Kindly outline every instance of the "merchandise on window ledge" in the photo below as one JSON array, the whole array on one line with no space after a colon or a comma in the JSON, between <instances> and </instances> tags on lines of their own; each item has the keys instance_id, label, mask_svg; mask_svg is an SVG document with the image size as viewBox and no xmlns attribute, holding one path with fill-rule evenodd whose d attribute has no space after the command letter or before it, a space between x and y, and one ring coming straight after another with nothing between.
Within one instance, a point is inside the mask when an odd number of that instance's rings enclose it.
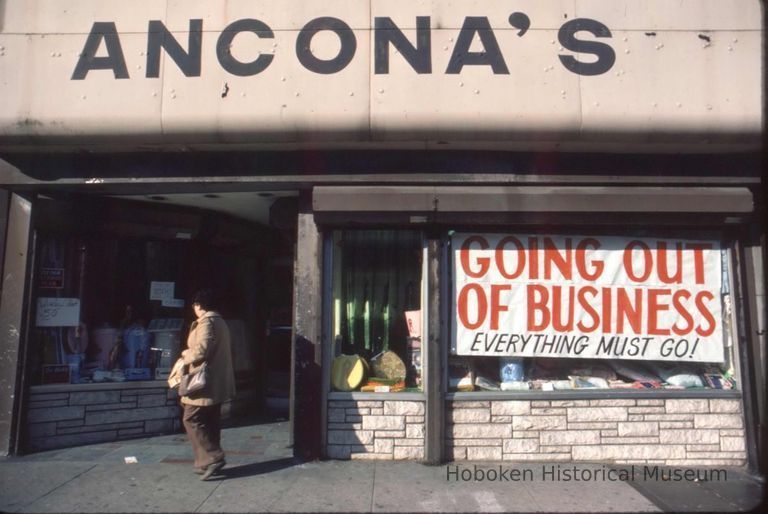
<instances>
[{"instance_id":1,"label":"merchandise on window ledge","mask_svg":"<svg viewBox=\"0 0 768 514\"><path fill-rule=\"evenodd\" d=\"M486 391L500 391L500 384L483 376L477 376L475 380L475 385L478 389Z\"/></svg>"},{"instance_id":2,"label":"merchandise on window ledge","mask_svg":"<svg viewBox=\"0 0 768 514\"><path fill-rule=\"evenodd\" d=\"M711 364L697 366L687 363L673 363L661 361L645 361L641 362L584 360L579 362L540 358L530 360L519 358L453 358L449 365L449 390L462 392L481 391L551 391L597 389L735 389L736 383L730 370L724 371L724 365ZM498 367L500 382L492 380L492 363Z\"/></svg>"},{"instance_id":3,"label":"merchandise on window ledge","mask_svg":"<svg viewBox=\"0 0 768 514\"><path fill-rule=\"evenodd\" d=\"M372 377L367 380L365 384L360 388L361 392L399 392L405 390L406 384L404 380L400 379L389 379L378 377Z\"/></svg>"},{"instance_id":4,"label":"merchandise on window ledge","mask_svg":"<svg viewBox=\"0 0 768 514\"><path fill-rule=\"evenodd\" d=\"M448 380L450 389L462 392L470 392L474 391L474 374L471 365L465 361L455 362L449 364L449 376Z\"/></svg>"}]
</instances>

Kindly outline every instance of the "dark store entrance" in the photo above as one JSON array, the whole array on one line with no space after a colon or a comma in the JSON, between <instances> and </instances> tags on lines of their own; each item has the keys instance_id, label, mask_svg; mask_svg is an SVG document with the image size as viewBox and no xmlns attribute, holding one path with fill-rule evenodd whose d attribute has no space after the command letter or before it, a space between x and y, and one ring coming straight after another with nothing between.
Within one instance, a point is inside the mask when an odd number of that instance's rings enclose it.
<instances>
[{"instance_id":1,"label":"dark store entrance","mask_svg":"<svg viewBox=\"0 0 768 514\"><path fill-rule=\"evenodd\" d=\"M213 288L219 300L220 311L230 329L238 395L222 409L224 418L238 424L266 415L289 416L293 274L296 222L296 195L292 192L244 192L240 193L188 194L118 197L74 195L39 196L35 203L33 275L30 292L26 368L28 427L22 446L28 451L77 444L98 440L106 440L116 427L96 421L95 411L121 410L117 419L127 419L113 434L115 440L178 430L179 426L173 415L174 399L161 400L169 368L186 345L187 330L194 317L188 299L200 288ZM38 423L36 408L51 395L69 395L61 407L73 411L78 402L104 397L103 404L84 404L82 419ZM126 408L136 411L127 417Z\"/></svg>"}]
</instances>

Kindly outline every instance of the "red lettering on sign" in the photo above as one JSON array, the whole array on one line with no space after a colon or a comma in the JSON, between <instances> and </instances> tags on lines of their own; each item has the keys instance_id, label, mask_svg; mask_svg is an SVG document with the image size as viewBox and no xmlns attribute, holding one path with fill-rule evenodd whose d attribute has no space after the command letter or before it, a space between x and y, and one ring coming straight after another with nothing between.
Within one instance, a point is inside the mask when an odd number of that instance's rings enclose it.
<instances>
[{"instance_id":1,"label":"red lettering on sign","mask_svg":"<svg viewBox=\"0 0 768 514\"><path fill-rule=\"evenodd\" d=\"M561 253L550 237L543 237L544 249L544 267L545 279L552 279L552 266L554 265L566 280L571 280L572 276L572 243L570 238L565 238L565 245L564 254Z\"/></svg>"},{"instance_id":2,"label":"red lettering on sign","mask_svg":"<svg viewBox=\"0 0 768 514\"><path fill-rule=\"evenodd\" d=\"M480 284L468 284L462 288L459 294L457 302L458 317L463 326L469 329L476 329L482 325L487 315L487 302L483 288ZM477 319L474 321L469 321L468 300L469 293L474 291L477 301Z\"/></svg>"},{"instance_id":3,"label":"red lettering on sign","mask_svg":"<svg viewBox=\"0 0 768 514\"><path fill-rule=\"evenodd\" d=\"M595 249L599 249L601 245L596 239L587 238L580 241L577 246L576 253L576 265L579 275L583 278L589 280L595 280L602 275L604 268L604 262L600 260L592 260L590 264L592 268L592 272L587 271L586 258L586 249L591 246Z\"/></svg>"},{"instance_id":4,"label":"red lettering on sign","mask_svg":"<svg viewBox=\"0 0 768 514\"><path fill-rule=\"evenodd\" d=\"M645 282L649 277L651 273L653 265L653 261L652 254L649 247L643 241L634 240L627 244L624 251L623 260L625 271L628 277L635 282ZM637 275L635 272L633 265L633 250L635 246L641 249L643 257L643 270L641 274Z\"/></svg>"},{"instance_id":5,"label":"red lettering on sign","mask_svg":"<svg viewBox=\"0 0 768 514\"><path fill-rule=\"evenodd\" d=\"M630 302L629 295L626 289L622 288L617 288L617 294L616 311L617 323L616 334L624 334L624 327L625 321L628 322L632 329L636 333L641 333L642 327L642 314L643 310L642 293L642 289L635 289L634 294L635 298L634 305Z\"/></svg>"},{"instance_id":6,"label":"red lettering on sign","mask_svg":"<svg viewBox=\"0 0 768 514\"><path fill-rule=\"evenodd\" d=\"M693 318L686 307L683 305L682 300L689 300L692 294L686 290L682 290L674 292L672 299L673 308L675 309L686 324L683 328L678 327L676 322L671 329L674 334L681 336L690 333L693 327Z\"/></svg>"},{"instance_id":7,"label":"red lettering on sign","mask_svg":"<svg viewBox=\"0 0 768 514\"><path fill-rule=\"evenodd\" d=\"M675 283L679 284L683 284L683 258L682 243L676 243L676 249L674 253L676 262L674 275L670 275L668 265L667 246L666 242L660 241L657 246L658 275L661 282L667 284L671 284Z\"/></svg>"},{"instance_id":8,"label":"red lettering on sign","mask_svg":"<svg viewBox=\"0 0 768 514\"><path fill-rule=\"evenodd\" d=\"M598 290L591 286L586 286L581 288L580 288L577 295L579 304L584 310L587 315L592 319L593 323L591 326L587 326L581 320L577 324L577 328L581 331L587 333L595 331L600 326L600 316L596 310L591 305L590 300L586 298L587 293L593 298L597 296Z\"/></svg>"},{"instance_id":9,"label":"red lettering on sign","mask_svg":"<svg viewBox=\"0 0 768 514\"><path fill-rule=\"evenodd\" d=\"M525 253L525 249L520 241L511 235L500 240L496 247L495 254L495 259L496 265L500 273L504 278L511 279L515 279L524 271L526 263ZM514 272L510 273L506 268L505 259L504 261L505 248L508 243L512 243L516 247L517 261L517 265Z\"/></svg>"},{"instance_id":10,"label":"red lettering on sign","mask_svg":"<svg viewBox=\"0 0 768 514\"><path fill-rule=\"evenodd\" d=\"M665 311L669 310L669 305L660 301L660 296L669 296L671 292L669 289L648 289L648 325L647 330L649 335L669 335L671 330L658 327L658 316L660 311Z\"/></svg>"},{"instance_id":11,"label":"red lettering on sign","mask_svg":"<svg viewBox=\"0 0 768 514\"><path fill-rule=\"evenodd\" d=\"M574 286L568 287L568 303L567 307L568 311L566 321L563 320L564 303L563 298L562 286L553 286L552 289L552 323L555 330L563 332L569 332L573 330L574 320Z\"/></svg>"},{"instance_id":12,"label":"red lettering on sign","mask_svg":"<svg viewBox=\"0 0 768 514\"><path fill-rule=\"evenodd\" d=\"M537 284L528 284L527 289L528 331L540 331L545 329L549 326L551 316L547 306L549 295L548 290L545 286ZM541 312L541 323L536 323L536 313Z\"/></svg>"},{"instance_id":13,"label":"red lettering on sign","mask_svg":"<svg viewBox=\"0 0 768 514\"><path fill-rule=\"evenodd\" d=\"M470 236L464 242L460 250L460 260L463 271L470 277L475 278L480 278L488 272L490 265L490 259L487 257L478 257L474 260L480 267L478 271L472 270L470 266L470 250L473 243L477 242L482 250L487 249L489 245L486 239L481 236Z\"/></svg>"},{"instance_id":14,"label":"red lettering on sign","mask_svg":"<svg viewBox=\"0 0 768 514\"><path fill-rule=\"evenodd\" d=\"M703 250L712 248L712 245L707 243L690 243L686 245L687 249L694 249L694 260L695 278L696 284L704 284L705 280L704 267L704 259Z\"/></svg>"},{"instance_id":15,"label":"red lettering on sign","mask_svg":"<svg viewBox=\"0 0 768 514\"><path fill-rule=\"evenodd\" d=\"M499 326L499 315L500 311L507 311L509 306L500 304L500 293L503 291L507 291L511 290L511 285L507 285L491 284L491 306L490 315L491 313L490 328L493 330L497 330Z\"/></svg>"},{"instance_id":16,"label":"red lettering on sign","mask_svg":"<svg viewBox=\"0 0 768 514\"><path fill-rule=\"evenodd\" d=\"M529 239L529 246L528 244L529 252L529 278L536 281L539 277L538 240L534 236Z\"/></svg>"},{"instance_id":17,"label":"red lettering on sign","mask_svg":"<svg viewBox=\"0 0 768 514\"><path fill-rule=\"evenodd\" d=\"M710 301L714 299L714 295L708 291L701 291L696 296L695 303L701 315L705 318L709 325L708 329L703 329L700 325L696 330L697 334L702 337L706 337L712 334L716 327L716 322L714 317L708 306L704 302L705 299Z\"/></svg>"}]
</instances>

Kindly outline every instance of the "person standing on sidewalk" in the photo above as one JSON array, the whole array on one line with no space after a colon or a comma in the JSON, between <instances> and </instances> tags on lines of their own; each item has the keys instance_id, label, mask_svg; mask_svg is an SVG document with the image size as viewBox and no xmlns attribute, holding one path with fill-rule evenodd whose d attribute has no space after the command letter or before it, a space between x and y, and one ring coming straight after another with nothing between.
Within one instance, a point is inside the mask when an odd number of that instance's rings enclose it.
<instances>
[{"instance_id":1,"label":"person standing on sidewalk","mask_svg":"<svg viewBox=\"0 0 768 514\"><path fill-rule=\"evenodd\" d=\"M192 306L197 319L191 325L187 341L187 347L181 355L185 365L189 366L189 373L193 374L206 362L209 376L204 390L180 398L183 408L183 423L195 455L195 472L202 475L200 480L206 480L223 468L225 464L225 455L220 444L220 434L221 404L235 395L235 381L230 344L230 334L226 323L217 311L212 290L204 289L193 295Z\"/></svg>"}]
</instances>

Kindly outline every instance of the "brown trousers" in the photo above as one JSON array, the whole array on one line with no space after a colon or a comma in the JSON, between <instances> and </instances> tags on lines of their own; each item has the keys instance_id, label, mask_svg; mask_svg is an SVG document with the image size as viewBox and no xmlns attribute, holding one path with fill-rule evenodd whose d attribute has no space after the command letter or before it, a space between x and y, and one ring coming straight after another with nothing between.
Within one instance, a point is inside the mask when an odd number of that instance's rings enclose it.
<instances>
[{"instance_id":1,"label":"brown trousers","mask_svg":"<svg viewBox=\"0 0 768 514\"><path fill-rule=\"evenodd\" d=\"M224 452L220 445L221 429L220 425L221 409L221 404L206 406L196 406L183 404L183 423L189 440L192 446L195 456L195 467L202 469L213 463L224 459Z\"/></svg>"}]
</instances>

